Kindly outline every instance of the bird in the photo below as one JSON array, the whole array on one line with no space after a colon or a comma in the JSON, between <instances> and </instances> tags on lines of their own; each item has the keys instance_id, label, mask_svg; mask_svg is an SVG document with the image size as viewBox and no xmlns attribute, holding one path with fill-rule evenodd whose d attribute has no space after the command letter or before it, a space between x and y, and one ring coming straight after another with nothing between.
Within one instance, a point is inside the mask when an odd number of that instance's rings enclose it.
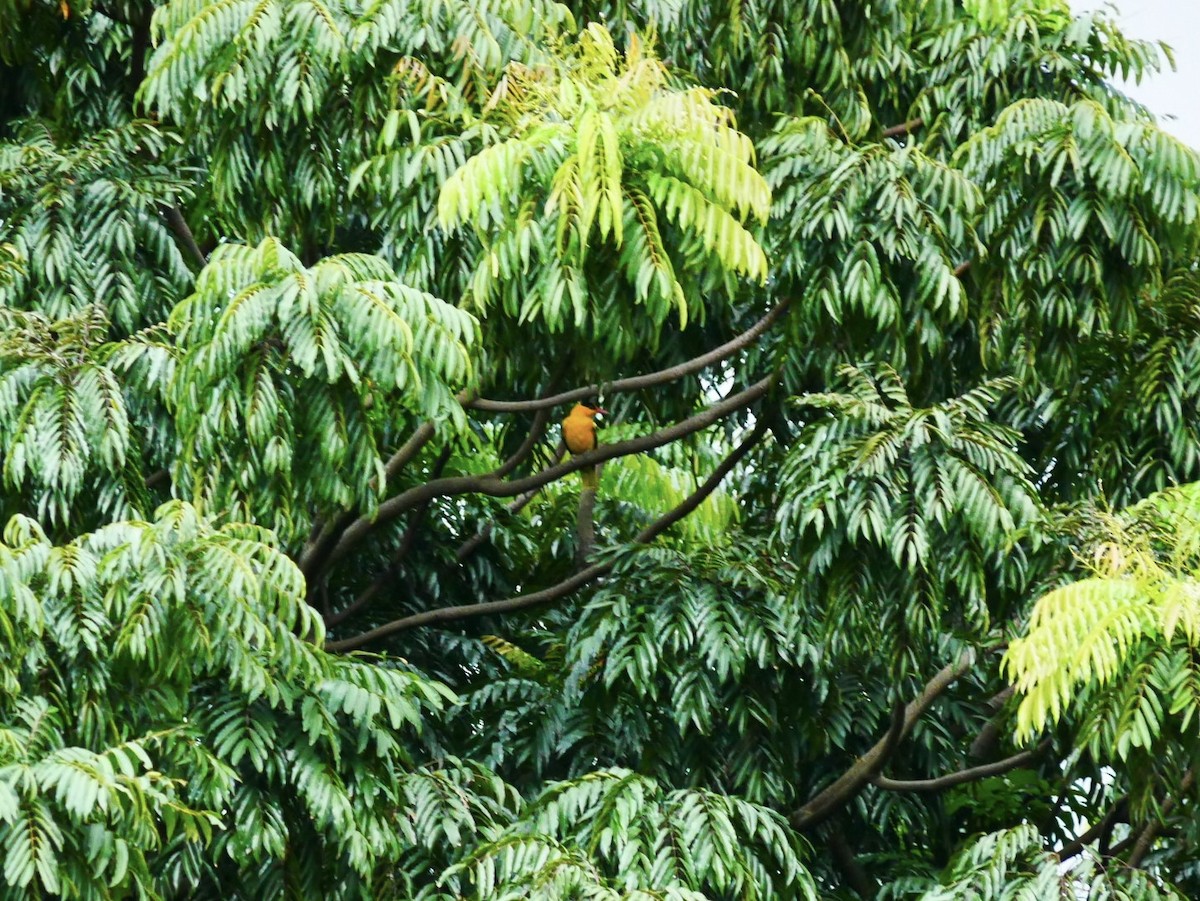
<instances>
[{"instance_id":1,"label":"bird","mask_svg":"<svg viewBox=\"0 0 1200 901\"><path fill-rule=\"evenodd\" d=\"M594 406L589 403L577 403L570 413L562 422L562 436L568 450L573 454L581 454L598 447L596 416L608 412L598 406ZM596 490L599 479L594 465L581 470L581 479L584 489Z\"/></svg>"}]
</instances>

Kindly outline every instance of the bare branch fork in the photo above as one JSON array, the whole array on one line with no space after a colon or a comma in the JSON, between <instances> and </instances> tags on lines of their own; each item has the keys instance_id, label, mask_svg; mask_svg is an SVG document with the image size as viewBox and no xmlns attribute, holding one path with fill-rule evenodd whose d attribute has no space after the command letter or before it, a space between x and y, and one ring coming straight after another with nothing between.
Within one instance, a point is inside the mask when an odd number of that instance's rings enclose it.
<instances>
[{"instance_id":1,"label":"bare branch fork","mask_svg":"<svg viewBox=\"0 0 1200 901\"><path fill-rule=\"evenodd\" d=\"M369 605L374 599L400 571L400 566L407 557L413 545L423 519L431 502L427 502L419 507L413 512L402 536L397 550L387 565L372 582L352 603L342 610L325 614L324 619L327 628L339 624ZM451 448L448 446L443 449L433 467L432 473L435 478L441 474L451 454ZM312 591L310 587L310 599Z\"/></svg>"},{"instance_id":2,"label":"bare branch fork","mask_svg":"<svg viewBox=\"0 0 1200 901\"><path fill-rule=\"evenodd\" d=\"M510 474L531 452L543 434L551 407L592 396L602 389L610 393L628 392L665 384L702 370L733 355L754 343L788 308L791 299L784 299L747 330L719 347L683 363L654 372L624 379L602 385L589 385L543 398L525 401L494 401L472 398L465 393L458 398L465 408L497 412L538 412L526 442L500 467L489 475L499 480ZM329 556L351 527L361 530L364 518L350 511L331 522L320 525L297 559L298 567L311 579L325 570L333 561ZM434 437L436 425L425 421L385 464L385 483L396 477Z\"/></svg>"},{"instance_id":3,"label":"bare branch fork","mask_svg":"<svg viewBox=\"0 0 1200 901\"><path fill-rule=\"evenodd\" d=\"M558 600L612 569L615 562L591 564L560 583L542 590L497 601L433 609L398 619L351 638L326 643L325 650L331 652L349 651L399 632L419 627L487 615L514 612ZM729 473L762 438L767 430L765 422L761 417L748 436L725 458L704 483L676 507L644 529L634 539L634 544L647 544L692 512L714 491Z\"/></svg>"},{"instance_id":4,"label":"bare branch fork","mask_svg":"<svg viewBox=\"0 0 1200 901\"><path fill-rule=\"evenodd\" d=\"M661 447L709 426L730 414L748 406L766 394L775 382L777 375L771 374L743 390L678 423L648 435L601 446L524 478L506 480L491 473L481 476L461 476L435 479L407 490L382 503L373 517L361 516L346 527L320 568L311 567L305 573L309 576L341 560L378 524L390 521L407 511L433 498L475 493L498 497L514 497L544 486L569 474L599 463ZM306 570L302 557L301 569Z\"/></svg>"},{"instance_id":5,"label":"bare branch fork","mask_svg":"<svg viewBox=\"0 0 1200 901\"><path fill-rule=\"evenodd\" d=\"M904 706L900 717L894 709L889 732L832 783L794 812L788 820L796 830L805 830L820 823L832 813L850 801L870 782L877 777L883 765L899 743L939 696L972 667L976 656L973 650L967 650L954 662L946 666L931 678L918 697Z\"/></svg>"}]
</instances>

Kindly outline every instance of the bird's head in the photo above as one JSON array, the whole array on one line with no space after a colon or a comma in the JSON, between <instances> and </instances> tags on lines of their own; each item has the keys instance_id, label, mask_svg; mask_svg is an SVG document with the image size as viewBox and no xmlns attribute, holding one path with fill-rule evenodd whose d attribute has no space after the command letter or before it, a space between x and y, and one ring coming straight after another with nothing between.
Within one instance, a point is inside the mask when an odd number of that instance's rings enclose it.
<instances>
[{"instance_id":1,"label":"bird's head","mask_svg":"<svg viewBox=\"0 0 1200 901\"><path fill-rule=\"evenodd\" d=\"M599 406L596 400L589 398L589 399L576 405L572 412L573 415L583 415L592 418L599 414L606 414L608 411Z\"/></svg>"}]
</instances>

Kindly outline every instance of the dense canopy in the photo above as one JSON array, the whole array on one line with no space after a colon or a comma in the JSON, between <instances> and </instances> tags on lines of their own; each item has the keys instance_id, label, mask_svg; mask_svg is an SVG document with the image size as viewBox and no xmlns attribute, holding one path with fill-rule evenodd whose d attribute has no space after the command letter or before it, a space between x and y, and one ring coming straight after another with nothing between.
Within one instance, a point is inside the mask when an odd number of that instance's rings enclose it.
<instances>
[{"instance_id":1,"label":"dense canopy","mask_svg":"<svg viewBox=\"0 0 1200 901\"><path fill-rule=\"evenodd\" d=\"M1170 64L1167 47L1126 39L1104 12L1074 16L1061 0L0 0L0 848L0 898L791 899L1174 899L1200 897L1200 259L1200 158L1113 85ZM606 407L596 450L568 455L556 425L579 400Z\"/></svg>"}]
</instances>

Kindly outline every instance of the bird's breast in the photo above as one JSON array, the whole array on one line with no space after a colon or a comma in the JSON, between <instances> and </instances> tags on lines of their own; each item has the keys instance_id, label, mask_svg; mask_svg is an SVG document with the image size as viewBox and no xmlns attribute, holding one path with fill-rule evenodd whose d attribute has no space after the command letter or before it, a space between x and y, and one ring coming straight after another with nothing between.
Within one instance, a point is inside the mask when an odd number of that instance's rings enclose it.
<instances>
[{"instance_id":1,"label":"bird's breast","mask_svg":"<svg viewBox=\"0 0 1200 901\"><path fill-rule=\"evenodd\" d=\"M570 452L577 454L593 449L596 445L596 425L590 418L569 416L562 422L562 432L565 444Z\"/></svg>"}]
</instances>

